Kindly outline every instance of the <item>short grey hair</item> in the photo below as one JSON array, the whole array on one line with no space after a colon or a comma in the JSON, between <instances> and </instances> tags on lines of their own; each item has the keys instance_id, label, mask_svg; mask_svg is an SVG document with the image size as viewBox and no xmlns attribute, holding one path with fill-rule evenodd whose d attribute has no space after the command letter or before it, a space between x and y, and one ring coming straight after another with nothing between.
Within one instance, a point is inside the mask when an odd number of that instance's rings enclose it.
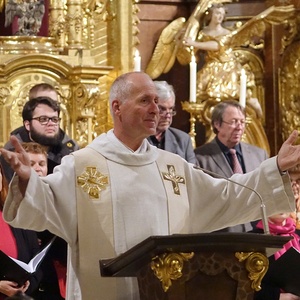
<instances>
[{"instance_id":1,"label":"short grey hair","mask_svg":"<svg viewBox=\"0 0 300 300\"><path fill-rule=\"evenodd\" d=\"M169 84L165 81L153 81L157 90L157 92L159 100L165 101L170 99L172 97L174 100L175 103L175 94L173 86Z\"/></svg>"}]
</instances>

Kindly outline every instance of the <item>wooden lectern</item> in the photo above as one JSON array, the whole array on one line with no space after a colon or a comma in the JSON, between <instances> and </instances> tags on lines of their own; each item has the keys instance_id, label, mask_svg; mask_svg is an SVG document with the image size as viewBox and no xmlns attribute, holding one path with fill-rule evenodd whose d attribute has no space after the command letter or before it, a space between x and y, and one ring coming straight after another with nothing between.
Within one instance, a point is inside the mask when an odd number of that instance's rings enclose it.
<instances>
[{"instance_id":1,"label":"wooden lectern","mask_svg":"<svg viewBox=\"0 0 300 300\"><path fill-rule=\"evenodd\" d=\"M118 257L112 259L100 260L101 276L114 276L129 277L136 276L138 280L141 300L252 300L254 291L260 289L260 283L268 268L268 257L278 250L292 238L251 233L211 233L209 234L196 234L161 236L151 236Z\"/></svg>"}]
</instances>

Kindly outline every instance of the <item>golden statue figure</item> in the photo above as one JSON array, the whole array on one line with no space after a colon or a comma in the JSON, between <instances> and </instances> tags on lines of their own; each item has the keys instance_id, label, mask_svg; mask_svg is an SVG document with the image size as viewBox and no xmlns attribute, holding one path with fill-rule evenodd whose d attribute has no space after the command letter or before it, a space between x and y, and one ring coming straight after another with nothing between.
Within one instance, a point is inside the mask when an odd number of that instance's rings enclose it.
<instances>
[{"instance_id":1,"label":"golden statue figure","mask_svg":"<svg viewBox=\"0 0 300 300\"><path fill-rule=\"evenodd\" d=\"M18 29L15 35L26 36L36 36L40 29L45 11L44 0L7 0L5 8L5 27L8 27L13 21L16 16L17 18Z\"/></svg>"},{"instance_id":2,"label":"golden statue figure","mask_svg":"<svg viewBox=\"0 0 300 300\"><path fill-rule=\"evenodd\" d=\"M205 52L205 61L202 68L197 73L197 103L201 105L200 119L208 126L211 109L217 102L230 99L239 101L240 91L240 77L242 69L247 73L247 114L257 123L257 130L264 131L261 123L262 113L261 104L264 100L256 85L256 80L253 70L253 64L258 66L256 71L260 69L260 73L263 74L262 60L252 52L262 47L266 24L279 24L290 18L294 13L294 6L272 6L243 24L238 24L233 28L227 28L223 27L226 10L224 3L229 1L217 1L205 0L199 2L192 14L186 22L184 18L179 18L172 22L163 30L146 71L152 78L156 78L163 73L167 73L172 67L176 59L183 65L188 64L191 60L191 48L195 53L200 50ZM265 145L259 145L268 150ZM210 139L209 133L206 138Z\"/></svg>"}]
</instances>

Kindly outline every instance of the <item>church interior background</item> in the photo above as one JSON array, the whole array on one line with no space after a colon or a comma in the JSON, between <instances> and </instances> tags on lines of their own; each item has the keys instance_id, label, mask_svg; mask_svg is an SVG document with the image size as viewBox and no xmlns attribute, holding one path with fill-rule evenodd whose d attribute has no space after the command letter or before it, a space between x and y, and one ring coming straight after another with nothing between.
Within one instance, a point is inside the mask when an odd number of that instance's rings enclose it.
<instances>
[{"instance_id":1,"label":"church interior background","mask_svg":"<svg viewBox=\"0 0 300 300\"><path fill-rule=\"evenodd\" d=\"M113 127L109 112L108 97L109 88L112 82L118 75L133 70L135 53L137 49L141 57L141 70L146 71L162 31L175 19L183 17L187 20L199 3L206 0L87 0L45 0L44 5L45 12L43 18L34 17L33 23L41 22L39 32L20 33L20 18L11 15L8 23L8 5L13 10L17 7L41 2L33 0L0 0L0 106L0 120L2 127L0 134L0 147L6 142L11 131L22 124L21 111L28 98L28 90L37 83L46 82L55 86L58 92L62 109L62 128L83 147L95 137ZM265 149L272 155L276 154L282 143L293 129L298 129L300 124L300 65L299 18L300 0L235 0L225 3L228 10L224 26L231 28L241 25L271 6L294 6L294 13L279 24L268 24L264 29L264 34L261 46L257 48L243 45L235 51L243 56L251 70L255 75L255 93L262 110L262 115L258 117L254 110L246 105L247 119L247 128L244 139ZM209 114L218 99L206 101L189 105L189 64L183 65L176 60L168 72L159 75L155 80L165 80L174 86L176 97L176 107L177 113L173 121L173 126L190 133L196 146L203 144L210 138ZM198 71L203 63L203 57L197 56Z\"/></svg>"}]
</instances>

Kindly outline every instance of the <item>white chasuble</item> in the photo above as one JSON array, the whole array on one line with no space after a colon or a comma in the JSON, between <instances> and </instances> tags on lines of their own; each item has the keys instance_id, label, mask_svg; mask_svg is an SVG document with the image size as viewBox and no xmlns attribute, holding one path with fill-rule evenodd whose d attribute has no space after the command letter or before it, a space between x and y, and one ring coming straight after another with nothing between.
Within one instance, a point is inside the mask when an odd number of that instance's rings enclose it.
<instances>
[{"instance_id":1,"label":"white chasuble","mask_svg":"<svg viewBox=\"0 0 300 300\"><path fill-rule=\"evenodd\" d=\"M167 235L175 233L187 233L208 232L261 218L260 202L255 193L227 181L213 178L194 168L177 155L153 147L145 140L139 149L134 152L123 145L110 131L96 138L89 146L63 158L61 165L54 169L54 173L41 179L33 170L24 196L19 192L17 175L13 178L3 211L4 220L13 226L36 230L49 230L67 241L69 246L67 285L67 300L134 300L139 298L135 278L105 278L100 276L99 259L112 259L152 235ZM263 198L269 215L293 210L295 203L289 177L280 175L275 157L263 162L260 168L246 174L237 174L231 178L256 190Z\"/></svg>"},{"instance_id":2,"label":"white chasuble","mask_svg":"<svg viewBox=\"0 0 300 300\"><path fill-rule=\"evenodd\" d=\"M179 169L182 164L182 158L178 157L178 166L176 163L177 157L168 162L163 154L157 162L157 152L146 141L139 153L134 153L115 139L116 144L105 147L97 147L89 146L79 152L74 153L75 160L78 221L78 239L80 255L79 266L80 282L83 299L91 299L96 296L93 290L97 291L102 290L105 294L106 299L139 299L138 293L137 282L135 278L100 278L99 259L112 258L126 251L138 243L153 235L168 235L174 233L187 233L187 223L189 210L183 169ZM109 149L114 152L101 151L101 149ZM115 156L114 146L119 148Z\"/></svg>"}]
</instances>

